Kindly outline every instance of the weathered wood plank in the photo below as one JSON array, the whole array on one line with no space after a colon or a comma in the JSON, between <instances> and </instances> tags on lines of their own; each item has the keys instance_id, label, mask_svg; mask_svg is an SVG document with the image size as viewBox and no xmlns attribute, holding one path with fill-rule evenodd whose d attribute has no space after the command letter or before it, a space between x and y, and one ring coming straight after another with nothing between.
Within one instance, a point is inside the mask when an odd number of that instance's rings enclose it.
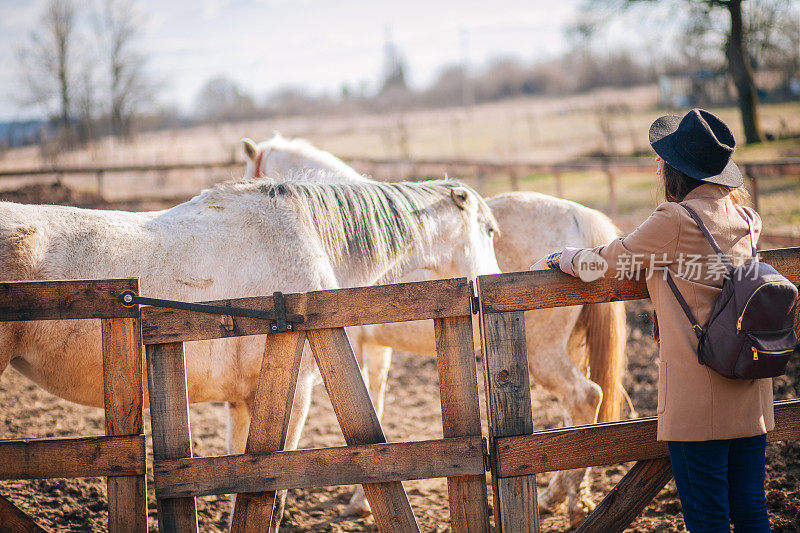
<instances>
[{"instance_id":1,"label":"weathered wood plank","mask_svg":"<svg viewBox=\"0 0 800 533\"><path fill-rule=\"evenodd\" d=\"M526 271L478 277L481 288L481 304L485 313L518 311L623 300L649 298L644 276L639 280L602 279L589 283L556 271ZM760 251L761 260L772 265L782 274L796 284L800 284L800 247Z\"/></svg>"},{"instance_id":2,"label":"weathered wood plank","mask_svg":"<svg viewBox=\"0 0 800 533\"><path fill-rule=\"evenodd\" d=\"M444 437L481 436L481 426L477 379L471 316L435 319L434 324ZM448 477L448 487L450 507L451 527L452 531L474 532L489 532L489 518L488 501L485 472L472 476Z\"/></svg>"},{"instance_id":3,"label":"weathered wood plank","mask_svg":"<svg viewBox=\"0 0 800 533\"><path fill-rule=\"evenodd\" d=\"M659 458L640 461L634 464L624 477L578 527L575 533L622 533L631 523L649 504L659 493L672 477L672 471L669 458Z\"/></svg>"},{"instance_id":4,"label":"weathered wood plank","mask_svg":"<svg viewBox=\"0 0 800 533\"><path fill-rule=\"evenodd\" d=\"M154 464L155 479L154 484L157 497L166 498L249 492L262 492L288 489L396 481L439 477L477 475L484 471L481 437L454 437L454 438L425 441L373 444L225 456L187 458L158 461Z\"/></svg>"},{"instance_id":5,"label":"weathered wood plank","mask_svg":"<svg viewBox=\"0 0 800 533\"><path fill-rule=\"evenodd\" d=\"M124 279L37 281L20 281L0 282L0 321L17 321L63 319L114 318L133 318L139 316L139 310L135 307L128 308L121 305L119 299L121 293L127 290L138 291L138 278L126 278Z\"/></svg>"},{"instance_id":6,"label":"weathered wood plank","mask_svg":"<svg viewBox=\"0 0 800 533\"><path fill-rule=\"evenodd\" d=\"M128 435L126 436L112 436L46 439L0 440L0 480L18 479L30 479L95 477L141 475L145 473L145 442L144 435Z\"/></svg>"},{"instance_id":7,"label":"weathered wood plank","mask_svg":"<svg viewBox=\"0 0 800 533\"><path fill-rule=\"evenodd\" d=\"M666 442L656 440L657 422L655 416L640 419L538 431L531 435L497 439L496 450L497 476L505 477L634 461L639 461L669 456ZM766 435L769 442L800 438L800 399L775 402L775 429Z\"/></svg>"},{"instance_id":8,"label":"weathered wood plank","mask_svg":"<svg viewBox=\"0 0 800 533\"><path fill-rule=\"evenodd\" d=\"M107 435L134 435L143 434L143 365L140 318L135 318L101 319L105 409L105 426ZM109 514L109 532L147 532L146 476L142 474L138 476L112 477L107 478Z\"/></svg>"},{"instance_id":9,"label":"weathered wood plank","mask_svg":"<svg viewBox=\"0 0 800 533\"><path fill-rule=\"evenodd\" d=\"M483 325L483 350L488 354L484 359L486 367L488 409L490 428L495 438L517 435L527 435L533 432L529 375L528 371L524 316L522 312L487 314L482 315Z\"/></svg>"},{"instance_id":10,"label":"weathered wood plank","mask_svg":"<svg viewBox=\"0 0 800 533\"><path fill-rule=\"evenodd\" d=\"M492 480L500 497L496 502L495 527L498 532L512 533L523 532L536 533L540 532L540 520L538 508L537 490L535 476L520 476L508 478L497 478Z\"/></svg>"},{"instance_id":11,"label":"weathered wood plank","mask_svg":"<svg viewBox=\"0 0 800 533\"><path fill-rule=\"evenodd\" d=\"M482 308L480 313L485 385L492 454L492 480L494 489L495 527L499 533L509 533L521 531L539 531L539 522L536 481L534 475L519 476L512 479L502 479L497 474L497 465L494 459L497 438L529 434L533 432L530 389L525 334L524 316L523 312L497 313L486 313ZM481 278L478 282L479 294L482 294Z\"/></svg>"},{"instance_id":12,"label":"weathered wood plank","mask_svg":"<svg viewBox=\"0 0 800 533\"><path fill-rule=\"evenodd\" d=\"M46 533L46 530L41 527L29 516L0 494L0 531L12 533Z\"/></svg>"},{"instance_id":13,"label":"weathered wood plank","mask_svg":"<svg viewBox=\"0 0 800 533\"><path fill-rule=\"evenodd\" d=\"M327 391L347 445L379 443L385 443L386 439L374 408L346 334L343 328L310 330L308 338ZM383 483L362 483L365 494L369 502L377 525L382 532L396 531L400 532L420 531L401 481ZM371 313L375 311L368 306L364 306Z\"/></svg>"},{"instance_id":14,"label":"weathered wood plank","mask_svg":"<svg viewBox=\"0 0 800 533\"><path fill-rule=\"evenodd\" d=\"M305 333L297 332L268 334L267 338L253 408L253 412L245 452L249 454L279 451L284 448L302 353L306 338ZM231 533L244 533L257 530L270 522L275 501L275 491L261 493L239 493L236 497L231 527Z\"/></svg>"},{"instance_id":15,"label":"weathered wood plank","mask_svg":"<svg viewBox=\"0 0 800 533\"><path fill-rule=\"evenodd\" d=\"M378 323L383 323L470 315L468 281L464 278L451 279L291 294L285 294L286 313L305 315L305 322L294 325L297 331ZM151 344L269 333L269 322L265 320L237 317L232 317L233 327L224 327L219 316L186 311L148 307L142 307L144 343ZM273 310L272 296L265 296L208 302L217 305L226 305L265 310Z\"/></svg>"},{"instance_id":16,"label":"weathered wood plank","mask_svg":"<svg viewBox=\"0 0 800 533\"><path fill-rule=\"evenodd\" d=\"M192 456L192 449L188 408L188 397L186 380L184 347L182 343L171 343L147 346L146 351L154 462ZM197 532L196 502L193 498L157 499L159 528L163 532Z\"/></svg>"}]
</instances>

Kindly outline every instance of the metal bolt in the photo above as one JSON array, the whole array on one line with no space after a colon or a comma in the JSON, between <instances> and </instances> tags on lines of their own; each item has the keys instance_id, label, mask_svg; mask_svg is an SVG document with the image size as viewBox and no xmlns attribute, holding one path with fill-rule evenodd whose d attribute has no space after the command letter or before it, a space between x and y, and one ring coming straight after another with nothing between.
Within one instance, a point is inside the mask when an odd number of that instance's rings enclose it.
<instances>
[{"instance_id":1,"label":"metal bolt","mask_svg":"<svg viewBox=\"0 0 800 533\"><path fill-rule=\"evenodd\" d=\"M287 326L286 327L288 331L291 331L293 329L292 324L287 324Z\"/></svg>"},{"instance_id":2,"label":"metal bolt","mask_svg":"<svg viewBox=\"0 0 800 533\"><path fill-rule=\"evenodd\" d=\"M271 326L271 330L274 331L278 330L277 329L277 325L272 324L274 325Z\"/></svg>"},{"instance_id":3,"label":"metal bolt","mask_svg":"<svg viewBox=\"0 0 800 533\"><path fill-rule=\"evenodd\" d=\"M124 302L129 304L132 303L133 299L133 297L132 295L128 293L123 296L123 300Z\"/></svg>"}]
</instances>

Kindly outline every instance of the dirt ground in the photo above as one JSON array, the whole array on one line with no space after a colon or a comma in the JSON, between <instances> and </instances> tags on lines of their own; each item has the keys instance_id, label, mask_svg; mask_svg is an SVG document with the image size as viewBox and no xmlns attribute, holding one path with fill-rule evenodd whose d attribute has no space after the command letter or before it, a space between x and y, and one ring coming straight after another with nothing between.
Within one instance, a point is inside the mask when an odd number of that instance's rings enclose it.
<instances>
[{"instance_id":1,"label":"dirt ground","mask_svg":"<svg viewBox=\"0 0 800 533\"><path fill-rule=\"evenodd\" d=\"M0 435L1 439L98 435L103 433L103 410L71 404L44 391L10 368L0 378ZM105 480L97 478L0 482L0 493L37 519L42 526L61 531L104 531L107 517ZM389 442L442 438L437 370L434 358L396 352L390 375L383 426ZM338 516L349 499L352 487L331 487L324 489L290 491L281 531L304 532L376 531L372 517L345 519ZM657 347L650 335L649 301L628 302L628 371L624 382L641 417L656 414ZM767 498L774 533L800 531L800 441L768 445L767 452ZM404 482L421 529L427 532L449 531L449 517L445 479ZM224 404L199 404L191 407L192 437L196 456L225 454L226 411ZM324 387L320 386L315 390L308 422L300 445L304 448L344 445L343 439ZM684 529L675 484L670 483L631 526L633 532L680 531ZM97 205L97 197L49 186L47 190L25 188L4 199L25 202L43 201L79 205ZM225 531L230 507L227 496L197 498L201 532ZM561 411L555 398L534 385L532 391L536 429L556 427L561 424ZM592 470L590 487L597 502L620 480L630 465L616 465ZM775 399L797 398L800 391L800 362L795 358L786 376L775 380ZM542 516L542 530L549 532L569 529L565 506ZM156 531L155 501L151 490L148 501L150 530ZM156 209L167 206L102 206L108 208ZM551 475L539 476L540 490L544 488ZM149 433L149 419L145 419L145 428ZM479 386L482 392L482 378L479 374Z\"/></svg>"}]
</instances>

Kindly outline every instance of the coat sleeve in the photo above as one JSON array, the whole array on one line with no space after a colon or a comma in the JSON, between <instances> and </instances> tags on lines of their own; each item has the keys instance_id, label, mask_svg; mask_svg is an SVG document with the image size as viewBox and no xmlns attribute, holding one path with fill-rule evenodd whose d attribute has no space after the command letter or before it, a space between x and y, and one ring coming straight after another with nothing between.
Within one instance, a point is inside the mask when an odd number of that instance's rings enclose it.
<instances>
[{"instance_id":1,"label":"coat sleeve","mask_svg":"<svg viewBox=\"0 0 800 533\"><path fill-rule=\"evenodd\" d=\"M606 245L593 248L568 248L563 251L559 264L561 270L574 276L579 274L579 263L593 259L592 253L599 255L609 264L603 276L607 278L637 279L640 271L652 267L663 267L675 262L682 220L679 203L665 202L660 205L650 216L629 235L617 239Z\"/></svg>"}]
</instances>

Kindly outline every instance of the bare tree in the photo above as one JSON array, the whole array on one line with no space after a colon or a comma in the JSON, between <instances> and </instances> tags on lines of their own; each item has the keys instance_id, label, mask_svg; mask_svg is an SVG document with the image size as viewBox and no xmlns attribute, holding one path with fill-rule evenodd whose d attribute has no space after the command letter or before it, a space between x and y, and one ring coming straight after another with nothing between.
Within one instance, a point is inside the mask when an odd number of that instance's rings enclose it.
<instances>
[{"instance_id":1,"label":"bare tree","mask_svg":"<svg viewBox=\"0 0 800 533\"><path fill-rule=\"evenodd\" d=\"M237 82L219 74L207 80L198 93L195 100L195 112L197 117L212 122L220 122L252 118L255 107L253 97L245 92Z\"/></svg>"},{"instance_id":2,"label":"bare tree","mask_svg":"<svg viewBox=\"0 0 800 533\"><path fill-rule=\"evenodd\" d=\"M145 19L134 0L104 0L97 17L98 33L100 37L100 51L105 57L104 69L107 69L110 129L113 135L126 137L130 135L132 119L144 104L150 100L155 87L147 78L145 70L146 57L137 50L136 46L142 35L141 31Z\"/></svg>"},{"instance_id":3,"label":"bare tree","mask_svg":"<svg viewBox=\"0 0 800 533\"><path fill-rule=\"evenodd\" d=\"M686 4L698 6L705 8L694 12L710 16L713 10L722 9L726 11L730 22L725 37L724 49L727 60L727 68L737 90L738 101L747 143L759 142L765 139L760 123L758 108L758 95L756 87L754 73L747 45L747 27L744 20L742 7L744 0L671 0L676 4ZM612 6L623 9L635 4L651 3L658 0L606 0L598 3L605 7ZM586 2L587 9L593 9L595 2Z\"/></svg>"},{"instance_id":4,"label":"bare tree","mask_svg":"<svg viewBox=\"0 0 800 533\"><path fill-rule=\"evenodd\" d=\"M48 0L38 26L29 36L28 42L18 50L18 61L21 75L27 94L26 103L43 106L51 111L57 109L56 115L63 129L68 132L70 126L73 91L73 75L72 70L77 21L76 5L73 0Z\"/></svg>"}]
</instances>

